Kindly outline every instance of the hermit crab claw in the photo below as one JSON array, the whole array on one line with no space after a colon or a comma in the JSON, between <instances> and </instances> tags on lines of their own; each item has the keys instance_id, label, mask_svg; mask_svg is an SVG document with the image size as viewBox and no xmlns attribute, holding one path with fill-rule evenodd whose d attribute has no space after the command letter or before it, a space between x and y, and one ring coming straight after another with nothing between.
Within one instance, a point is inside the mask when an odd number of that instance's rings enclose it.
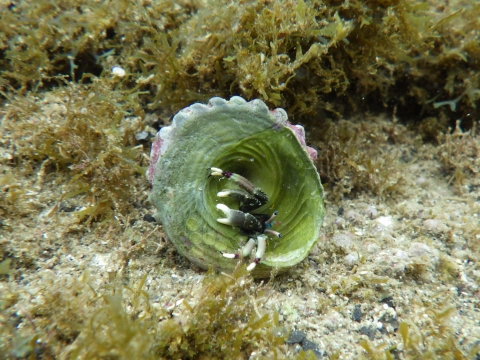
<instances>
[{"instance_id":1,"label":"hermit crab claw","mask_svg":"<svg viewBox=\"0 0 480 360\"><path fill-rule=\"evenodd\" d=\"M235 226L241 226L244 222L245 218L245 214L243 212L236 210L231 209L227 206L223 204L218 204L217 203L216 208L220 210L225 214L226 218L218 218L217 220L218 222L226 225Z\"/></svg>"},{"instance_id":2,"label":"hermit crab claw","mask_svg":"<svg viewBox=\"0 0 480 360\"><path fill-rule=\"evenodd\" d=\"M216 220L220 223L236 227L239 227L244 230L247 231L263 232L263 228L261 223L257 219L254 215L238 210L234 210L230 208L224 204L217 204L216 208L220 210L225 214L226 218L219 218Z\"/></svg>"}]
</instances>

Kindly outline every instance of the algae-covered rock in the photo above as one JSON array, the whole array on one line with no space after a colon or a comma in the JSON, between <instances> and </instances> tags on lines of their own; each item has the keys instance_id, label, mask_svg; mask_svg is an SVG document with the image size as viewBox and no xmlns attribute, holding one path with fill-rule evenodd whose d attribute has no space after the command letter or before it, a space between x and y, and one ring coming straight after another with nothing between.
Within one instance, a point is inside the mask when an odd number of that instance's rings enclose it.
<instances>
[{"instance_id":1,"label":"algae-covered rock","mask_svg":"<svg viewBox=\"0 0 480 360\"><path fill-rule=\"evenodd\" d=\"M324 215L323 190L318 173L312 161L316 156L316 151L306 146L302 127L291 125L283 108L269 111L261 100L246 101L239 97L232 97L230 101L219 98L212 98L207 105L194 104L182 110L174 117L171 125L160 130L152 146L151 165L147 172L147 177L154 187L149 200L159 209L155 216L163 225L168 236L180 253L202 268L212 266L223 271L233 271L238 261L224 257L225 252L239 254L238 250L252 237L256 242L268 234L265 253L260 255L252 275L259 277L268 276L273 268L282 271L296 264L305 258L317 240ZM251 197L238 182L227 179L230 173L238 174L267 196L267 201L249 208L235 196L219 198L218 193L233 193ZM217 219L223 217L221 209L228 207L242 214L252 214L260 226L253 229L245 225L219 223ZM223 169L226 176L212 176L212 169ZM279 213L274 221L266 220L275 212Z\"/></svg>"}]
</instances>

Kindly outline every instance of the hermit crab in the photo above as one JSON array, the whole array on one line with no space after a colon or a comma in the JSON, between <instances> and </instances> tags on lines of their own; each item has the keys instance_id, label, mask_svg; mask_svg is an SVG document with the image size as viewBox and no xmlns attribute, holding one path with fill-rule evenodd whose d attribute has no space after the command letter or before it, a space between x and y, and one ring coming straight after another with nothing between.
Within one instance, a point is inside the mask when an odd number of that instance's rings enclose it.
<instances>
[{"instance_id":1,"label":"hermit crab","mask_svg":"<svg viewBox=\"0 0 480 360\"><path fill-rule=\"evenodd\" d=\"M167 235L180 253L202 268L213 267L222 271L233 271L239 261L246 261L248 270L256 277L268 277L272 271L282 272L304 259L318 239L324 215L323 190L318 173L313 163L317 151L305 145L304 128L288 123L286 112L282 109L271 110L260 100L246 101L240 97L232 97L229 101L219 98L212 98L208 104L193 104L175 115L170 125L162 128L157 135L152 145L151 164L146 173L148 179L152 184L152 191L149 198L158 210L154 216L162 224Z\"/></svg>"},{"instance_id":2,"label":"hermit crab","mask_svg":"<svg viewBox=\"0 0 480 360\"><path fill-rule=\"evenodd\" d=\"M228 253L223 253L223 257L235 259L248 256L253 250L255 246L257 248L254 260L247 268L248 271L252 271L261 260L266 250L266 233L271 234L279 238L283 236L278 232L270 229L274 224L274 220L278 213L276 210L272 215L250 213L251 210L255 210L268 203L268 197L262 190L257 188L247 179L240 175L212 167L211 171L211 176L221 176L231 180L241 188L236 190L231 189L227 189L217 193L217 197L231 197L239 202L239 210L230 209L226 204L217 204L216 208L220 210L225 214L226 218L220 218L216 220L223 224L238 227L242 234L249 236L249 240L239 253L232 254Z\"/></svg>"}]
</instances>

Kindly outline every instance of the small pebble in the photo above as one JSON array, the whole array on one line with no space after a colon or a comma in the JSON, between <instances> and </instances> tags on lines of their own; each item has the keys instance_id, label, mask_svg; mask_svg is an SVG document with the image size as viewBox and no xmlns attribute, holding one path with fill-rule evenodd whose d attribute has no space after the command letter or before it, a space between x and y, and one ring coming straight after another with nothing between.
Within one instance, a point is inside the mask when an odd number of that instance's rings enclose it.
<instances>
[{"instance_id":1,"label":"small pebble","mask_svg":"<svg viewBox=\"0 0 480 360\"><path fill-rule=\"evenodd\" d=\"M427 183L427 179L424 177L422 176L418 178L417 179L416 181L417 185L421 186L425 186Z\"/></svg>"},{"instance_id":2,"label":"small pebble","mask_svg":"<svg viewBox=\"0 0 480 360\"><path fill-rule=\"evenodd\" d=\"M146 131L142 131L142 132L135 134L135 139L139 142L147 142L150 138L151 137L150 133Z\"/></svg>"},{"instance_id":3,"label":"small pebble","mask_svg":"<svg viewBox=\"0 0 480 360\"><path fill-rule=\"evenodd\" d=\"M382 327L383 328L387 326L387 324L391 326L394 331L398 329L399 325L398 318L397 320L396 316L392 316L391 314L386 313L379 319L379 323L382 324L383 324ZM378 328L378 323L377 326Z\"/></svg>"},{"instance_id":4,"label":"small pebble","mask_svg":"<svg viewBox=\"0 0 480 360\"><path fill-rule=\"evenodd\" d=\"M408 253L400 249L392 249L392 255L397 258L399 259L408 260L409 258L409 257Z\"/></svg>"},{"instance_id":5,"label":"small pebble","mask_svg":"<svg viewBox=\"0 0 480 360\"><path fill-rule=\"evenodd\" d=\"M430 251L431 253L431 248L427 245L423 243L415 242L413 243L412 243L408 251L410 256L417 257L421 257L421 256L429 253Z\"/></svg>"},{"instance_id":6,"label":"small pebble","mask_svg":"<svg viewBox=\"0 0 480 360\"><path fill-rule=\"evenodd\" d=\"M341 217L337 217L334 222L334 224L339 228L343 228L341 229L345 228L345 219L344 219Z\"/></svg>"},{"instance_id":7,"label":"small pebble","mask_svg":"<svg viewBox=\"0 0 480 360\"><path fill-rule=\"evenodd\" d=\"M380 251L380 247L375 242L369 241L365 241L363 244L364 250L371 254L375 254L379 252Z\"/></svg>"},{"instance_id":8,"label":"small pebble","mask_svg":"<svg viewBox=\"0 0 480 360\"><path fill-rule=\"evenodd\" d=\"M379 302L388 305L390 307L395 308L396 304L392 296L388 296L384 298Z\"/></svg>"},{"instance_id":9,"label":"small pebble","mask_svg":"<svg viewBox=\"0 0 480 360\"><path fill-rule=\"evenodd\" d=\"M318 359L324 359L325 357L325 352L323 351L318 350L320 349L313 349L313 352L317 360Z\"/></svg>"},{"instance_id":10,"label":"small pebble","mask_svg":"<svg viewBox=\"0 0 480 360\"><path fill-rule=\"evenodd\" d=\"M303 341L306 337L306 334L301 331L297 330L293 331L292 331L289 336L285 342L285 343L290 344L299 343Z\"/></svg>"},{"instance_id":11,"label":"small pebble","mask_svg":"<svg viewBox=\"0 0 480 360\"><path fill-rule=\"evenodd\" d=\"M334 245L344 250L351 248L353 245L352 237L351 234L345 233L341 234L337 234L333 236L331 240Z\"/></svg>"},{"instance_id":12,"label":"small pebble","mask_svg":"<svg viewBox=\"0 0 480 360\"><path fill-rule=\"evenodd\" d=\"M347 220L353 223L357 223L360 222L361 218L360 214L353 210L350 210L346 212L345 217Z\"/></svg>"},{"instance_id":13,"label":"small pebble","mask_svg":"<svg viewBox=\"0 0 480 360\"><path fill-rule=\"evenodd\" d=\"M437 232L441 231L442 225L439 220L433 219L427 219L423 221L423 226L425 229L426 230L430 232Z\"/></svg>"},{"instance_id":14,"label":"small pebble","mask_svg":"<svg viewBox=\"0 0 480 360\"><path fill-rule=\"evenodd\" d=\"M114 76L123 77L126 75L126 71L122 68L118 66L113 66L115 67L112 67L111 71Z\"/></svg>"},{"instance_id":15,"label":"small pebble","mask_svg":"<svg viewBox=\"0 0 480 360\"><path fill-rule=\"evenodd\" d=\"M382 216L377 219L377 222L382 225L386 228L387 228L393 225L393 220L391 216Z\"/></svg>"},{"instance_id":16,"label":"small pebble","mask_svg":"<svg viewBox=\"0 0 480 360\"><path fill-rule=\"evenodd\" d=\"M156 219L150 214L146 214L143 216L143 220L149 222L156 222Z\"/></svg>"},{"instance_id":17,"label":"small pebble","mask_svg":"<svg viewBox=\"0 0 480 360\"><path fill-rule=\"evenodd\" d=\"M369 206L364 210L364 214L370 218L371 219L375 219L378 215L378 211L372 206Z\"/></svg>"},{"instance_id":18,"label":"small pebble","mask_svg":"<svg viewBox=\"0 0 480 360\"><path fill-rule=\"evenodd\" d=\"M363 326L360 330L359 330L361 334L368 336L370 340L373 340L375 336L376 328Z\"/></svg>"},{"instance_id":19,"label":"small pebble","mask_svg":"<svg viewBox=\"0 0 480 360\"><path fill-rule=\"evenodd\" d=\"M302 347L304 351L313 350L318 350L319 348L318 344L315 343L307 339L304 339L302 342Z\"/></svg>"},{"instance_id":20,"label":"small pebble","mask_svg":"<svg viewBox=\"0 0 480 360\"><path fill-rule=\"evenodd\" d=\"M76 210L76 206L69 206L62 202L59 209L60 212L72 212Z\"/></svg>"},{"instance_id":21,"label":"small pebble","mask_svg":"<svg viewBox=\"0 0 480 360\"><path fill-rule=\"evenodd\" d=\"M359 304L358 303L355 307L352 318L353 318L354 321L359 322L361 321L363 314L361 310L361 305Z\"/></svg>"},{"instance_id":22,"label":"small pebble","mask_svg":"<svg viewBox=\"0 0 480 360\"><path fill-rule=\"evenodd\" d=\"M344 261L345 265L349 267L353 267L358 261L358 253L354 252L352 252L344 257Z\"/></svg>"}]
</instances>

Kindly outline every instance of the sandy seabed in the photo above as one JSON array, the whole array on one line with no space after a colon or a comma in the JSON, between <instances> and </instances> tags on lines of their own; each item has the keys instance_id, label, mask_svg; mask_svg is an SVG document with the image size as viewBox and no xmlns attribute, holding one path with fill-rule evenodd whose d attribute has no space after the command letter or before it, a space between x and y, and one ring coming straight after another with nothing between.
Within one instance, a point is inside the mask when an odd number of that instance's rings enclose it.
<instances>
[{"instance_id":1,"label":"sandy seabed","mask_svg":"<svg viewBox=\"0 0 480 360\"><path fill-rule=\"evenodd\" d=\"M342 359L387 358L386 351L394 358L478 358L480 341L479 243L480 239L479 194L480 174L473 172L458 182L444 170L438 153L448 148L413 140L418 136L397 123L405 141L384 142L377 153L379 157L394 155L397 172L391 176L404 179L400 194L393 197L357 191L335 201L326 185L326 215L319 241L307 259L287 273L262 282L252 282L250 287L261 287L265 295L253 305L259 314L278 312L280 325L295 335L281 350L285 358L293 358L302 349L314 349L318 359L338 356ZM152 221L154 209L146 199L150 190L147 180L139 176L133 185L137 201L134 212L125 217L118 216L106 225L95 222L79 221L75 213L85 205L85 198L79 196L57 203L65 189L54 170L46 171L40 163L17 165L3 161L1 178L4 194L17 186L27 190L22 215L1 218L0 237L0 258L12 260L3 264L0 280L1 315L0 350L5 358L64 358L82 335L83 328L96 309L95 301L84 300L72 308L71 303L80 292L78 284L86 285L95 296L108 293L114 283L137 284L148 274L143 287L154 310L167 311L170 317L183 318L189 311L182 300L193 306L202 299L201 284L206 274L179 255L163 233L162 226ZM478 136L457 132L450 140L458 143L465 141L478 147ZM390 119L374 117L355 121L376 122L388 129L394 126ZM260 349L246 356L254 359L268 356L268 349ZM2 154L6 160L10 150L3 141ZM478 158L471 158L472 166L478 166ZM311 138L310 142L321 150L321 145ZM53 306L55 299L64 301Z\"/></svg>"}]
</instances>

